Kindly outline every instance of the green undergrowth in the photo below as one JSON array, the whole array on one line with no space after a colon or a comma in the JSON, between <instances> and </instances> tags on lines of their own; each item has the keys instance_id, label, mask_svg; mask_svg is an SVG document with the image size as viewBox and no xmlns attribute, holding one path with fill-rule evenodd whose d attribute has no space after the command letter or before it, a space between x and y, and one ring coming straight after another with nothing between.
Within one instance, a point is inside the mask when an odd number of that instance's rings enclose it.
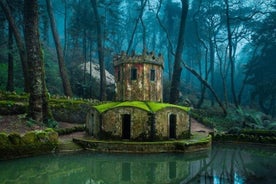
<instances>
[{"instance_id":1,"label":"green undergrowth","mask_svg":"<svg viewBox=\"0 0 276 184\"><path fill-rule=\"evenodd\" d=\"M70 134L76 132L84 131L86 130L85 126L73 126L75 127L65 128L58 128L54 130L60 135L65 135Z\"/></svg>"}]
</instances>

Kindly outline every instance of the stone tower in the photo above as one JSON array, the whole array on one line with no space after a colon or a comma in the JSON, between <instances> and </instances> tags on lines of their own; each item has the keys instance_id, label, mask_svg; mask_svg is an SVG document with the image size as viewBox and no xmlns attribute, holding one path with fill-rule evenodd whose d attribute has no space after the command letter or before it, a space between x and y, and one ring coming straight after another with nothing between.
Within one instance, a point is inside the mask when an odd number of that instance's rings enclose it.
<instances>
[{"instance_id":1,"label":"stone tower","mask_svg":"<svg viewBox=\"0 0 276 184\"><path fill-rule=\"evenodd\" d=\"M149 53L145 52L141 55L132 54L132 56L128 56L123 52L120 54L115 56L113 61L115 72L116 94L116 101L148 101L163 102L163 83L162 79L163 71L163 63L164 63L162 55L160 53L157 57L153 52Z\"/></svg>"}]
</instances>

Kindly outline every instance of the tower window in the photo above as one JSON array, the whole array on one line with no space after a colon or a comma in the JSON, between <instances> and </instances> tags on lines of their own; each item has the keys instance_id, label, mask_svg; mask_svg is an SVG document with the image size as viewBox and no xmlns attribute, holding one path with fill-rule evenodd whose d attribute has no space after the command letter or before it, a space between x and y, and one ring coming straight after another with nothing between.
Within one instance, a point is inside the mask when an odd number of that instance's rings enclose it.
<instances>
[{"instance_id":1,"label":"tower window","mask_svg":"<svg viewBox=\"0 0 276 184\"><path fill-rule=\"evenodd\" d=\"M153 69L151 69L150 74L150 79L151 81L155 81L155 70Z\"/></svg>"},{"instance_id":2,"label":"tower window","mask_svg":"<svg viewBox=\"0 0 276 184\"><path fill-rule=\"evenodd\" d=\"M137 69L136 68L132 68L131 71L131 80L137 80Z\"/></svg>"}]
</instances>

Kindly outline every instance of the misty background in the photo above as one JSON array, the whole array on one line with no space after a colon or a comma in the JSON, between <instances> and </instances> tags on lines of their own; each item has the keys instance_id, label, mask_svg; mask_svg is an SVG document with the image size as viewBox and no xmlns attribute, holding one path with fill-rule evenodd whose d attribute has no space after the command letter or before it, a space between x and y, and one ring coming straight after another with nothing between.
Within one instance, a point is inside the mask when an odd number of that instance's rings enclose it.
<instances>
[{"instance_id":1,"label":"misty background","mask_svg":"<svg viewBox=\"0 0 276 184\"><path fill-rule=\"evenodd\" d=\"M226 108L233 106L256 109L272 116L276 115L276 10L276 0L189 0L101 0L96 3L97 16L90 0L52 0L51 8L56 25L57 33L59 37L66 69L74 97L100 99L102 94L101 89L98 39L97 28L101 28L102 49L105 73L107 77L105 84L107 100L114 100L114 92L115 88L113 74L114 75L112 58L123 51L130 55L135 53L140 55L144 51L159 53L164 57L164 101L169 102L172 78L181 21L181 14L184 1L189 5L188 12L185 24L183 53L181 55L181 73L179 89L179 97L176 103L182 104L187 101L197 108L216 106L220 103ZM4 11L0 11L0 90L22 92L24 91L24 85L22 67L18 50ZM39 23L40 39L42 47L45 67L47 87L49 94L63 96L64 92L56 50L56 46L53 37L46 1L39 0ZM23 4L21 0L5 1L10 9L16 24L20 30L20 34L23 35ZM8 70L12 63L13 70ZM12 81L8 75L13 75Z\"/></svg>"}]
</instances>

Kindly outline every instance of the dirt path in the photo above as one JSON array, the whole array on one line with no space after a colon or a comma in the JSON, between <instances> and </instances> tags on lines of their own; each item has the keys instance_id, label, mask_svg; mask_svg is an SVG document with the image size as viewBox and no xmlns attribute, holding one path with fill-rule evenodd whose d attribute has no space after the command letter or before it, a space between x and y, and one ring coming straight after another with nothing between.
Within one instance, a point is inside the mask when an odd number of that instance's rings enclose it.
<instances>
[{"instance_id":1,"label":"dirt path","mask_svg":"<svg viewBox=\"0 0 276 184\"><path fill-rule=\"evenodd\" d=\"M199 132L209 134L209 133L214 131L214 130L208 127L207 127L204 125L200 123L196 120L192 118L191 121L191 132Z\"/></svg>"}]
</instances>

